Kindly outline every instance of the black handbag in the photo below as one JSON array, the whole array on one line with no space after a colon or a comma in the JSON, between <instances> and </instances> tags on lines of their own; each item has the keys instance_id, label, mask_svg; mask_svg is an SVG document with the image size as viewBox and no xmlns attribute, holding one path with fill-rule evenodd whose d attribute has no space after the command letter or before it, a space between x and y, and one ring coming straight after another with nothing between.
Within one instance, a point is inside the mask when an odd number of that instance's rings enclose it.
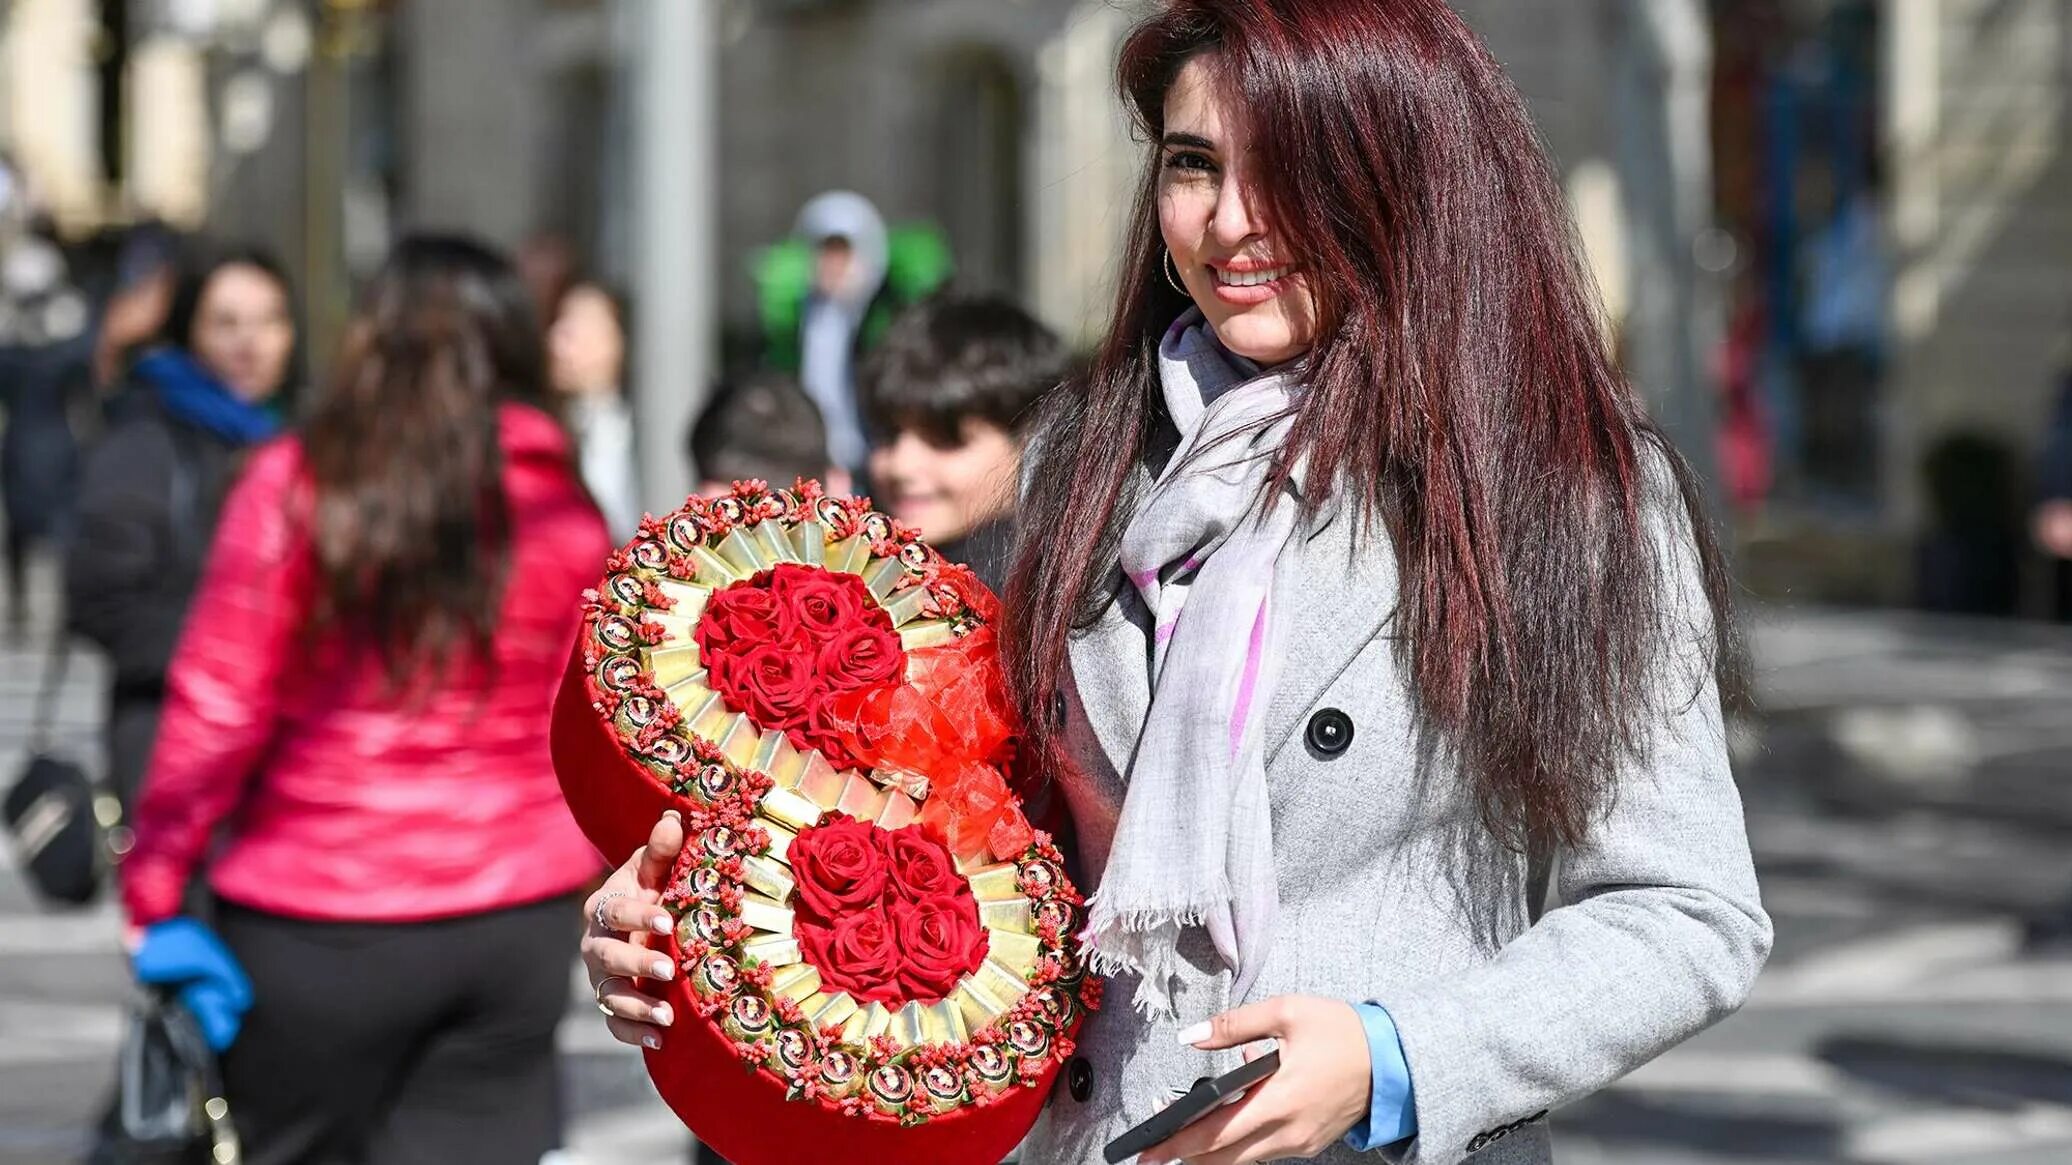
<instances>
[{"instance_id":1,"label":"black handbag","mask_svg":"<svg viewBox=\"0 0 2072 1165\"><path fill-rule=\"evenodd\" d=\"M50 649L35 712L28 759L0 807L12 845L28 882L47 903L68 906L86 905L98 894L111 860L111 845L127 849L118 800L100 788L79 763L56 754L50 747L50 727L69 652L69 637L61 626Z\"/></svg>"},{"instance_id":2,"label":"black handbag","mask_svg":"<svg viewBox=\"0 0 2072 1165\"><path fill-rule=\"evenodd\" d=\"M224 1093L216 1059L195 1019L170 991L144 988L133 1001L118 1067L116 1103L110 1126L93 1159L113 1165L238 1165L243 1155Z\"/></svg>"}]
</instances>

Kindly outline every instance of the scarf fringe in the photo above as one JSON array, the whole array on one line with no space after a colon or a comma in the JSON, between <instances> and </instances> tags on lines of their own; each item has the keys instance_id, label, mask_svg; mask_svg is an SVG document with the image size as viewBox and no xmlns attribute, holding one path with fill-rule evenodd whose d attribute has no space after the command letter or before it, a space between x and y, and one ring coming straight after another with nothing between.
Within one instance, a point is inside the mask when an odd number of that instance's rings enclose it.
<instances>
[{"instance_id":1,"label":"scarf fringe","mask_svg":"<svg viewBox=\"0 0 2072 1165\"><path fill-rule=\"evenodd\" d=\"M1220 882L1205 895L1190 895L1187 901L1152 903L1124 907L1112 906L1106 894L1097 892L1089 902L1089 920L1082 953L1090 970L1107 979L1126 973L1136 974L1139 981L1131 1002L1135 1011L1146 1020L1175 1018L1174 983L1181 969L1177 947L1181 930L1202 925L1211 908L1227 907L1231 899L1227 882Z\"/></svg>"}]
</instances>

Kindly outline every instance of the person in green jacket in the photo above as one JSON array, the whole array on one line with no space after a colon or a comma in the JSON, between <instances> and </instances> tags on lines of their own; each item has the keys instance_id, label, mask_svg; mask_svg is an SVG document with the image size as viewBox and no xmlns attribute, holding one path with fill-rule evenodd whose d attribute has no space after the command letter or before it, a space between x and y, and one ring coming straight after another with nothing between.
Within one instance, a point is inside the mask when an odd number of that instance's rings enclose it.
<instances>
[{"instance_id":1,"label":"person in green jacket","mask_svg":"<svg viewBox=\"0 0 2072 1165\"><path fill-rule=\"evenodd\" d=\"M826 420L830 462L862 480L870 444L855 396L854 368L858 352L875 344L899 309L926 296L947 282L951 268L949 248L940 230L930 224L888 228L878 210L865 197L850 191L832 191L816 196L801 209L792 238L758 252L753 261L768 366L795 374Z\"/></svg>"}]
</instances>

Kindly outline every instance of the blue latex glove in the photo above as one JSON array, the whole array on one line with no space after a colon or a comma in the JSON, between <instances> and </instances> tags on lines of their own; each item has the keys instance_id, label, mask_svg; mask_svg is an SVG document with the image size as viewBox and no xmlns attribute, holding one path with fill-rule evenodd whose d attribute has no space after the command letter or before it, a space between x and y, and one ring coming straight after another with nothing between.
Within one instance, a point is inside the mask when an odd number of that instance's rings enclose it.
<instances>
[{"instance_id":1,"label":"blue latex glove","mask_svg":"<svg viewBox=\"0 0 2072 1165\"><path fill-rule=\"evenodd\" d=\"M1369 1002L1354 1004L1365 1029L1369 1046L1372 1077L1369 1114L1346 1134L1344 1141L1352 1149L1367 1151L1389 1145L1415 1135L1417 1127L1414 1093L1407 1061L1394 1022L1380 1005Z\"/></svg>"},{"instance_id":2,"label":"blue latex glove","mask_svg":"<svg viewBox=\"0 0 2072 1165\"><path fill-rule=\"evenodd\" d=\"M193 1015L210 1047L219 1053L234 1042L244 1015L253 1002L250 981L230 951L210 929L195 919L180 917L147 927L133 956L133 970L139 983L176 987L179 1000Z\"/></svg>"}]
</instances>

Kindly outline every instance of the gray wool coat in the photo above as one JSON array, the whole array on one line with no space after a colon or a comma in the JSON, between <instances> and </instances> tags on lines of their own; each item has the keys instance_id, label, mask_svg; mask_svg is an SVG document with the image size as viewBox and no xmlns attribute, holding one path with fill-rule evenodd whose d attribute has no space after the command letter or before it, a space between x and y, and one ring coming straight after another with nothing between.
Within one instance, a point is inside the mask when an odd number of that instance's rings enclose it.
<instances>
[{"instance_id":1,"label":"gray wool coat","mask_svg":"<svg viewBox=\"0 0 2072 1165\"><path fill-rule=\"evenodd\" d=\"M1679 647L1658 666L1657 707L1638 760L1621 773L1613 806L1585 845L1530 860L1496 845L1484 829L1456 763L1419 750L1407 677L1399 666L1392 617L1398 596L1392 551L1384 542L1356 540L1351 519L1324 517L1307 525L1277 568L1275 602L1291 621L1282 639L1288 654L1265 719L1273 837L1283 902L1266 967L1246 999L1231 998L1231 979L1198 929L1181 941L1186 971L1173 1020L1146 1021L1131 1008L1134 980L1117 980L1080 1035L1078 1055L1022 1153L1029 1165L1095 1165L1107 1140L1151 1115L1197 1078L1235 1066L1238 1053L1203 1053L1176 1044L1176 1030L1239 1004L1291 992L1380 1003L1394 1019L1412 1076L1418 1132L1410 1141L1365 1155L1337 1145L1317 1161L1381 1160L1415 1165L1536 1165L1554 1160L1546 1114L1604 1086L1739 1007L1768 954L1773 932L1760 900L1705 649L1710 623L1685 522L1658 521L1666 607ZM1128 765L1149 704L1150 621L1128 587L1071 646L1064 731L1082 772L1065 786L1090 890L1099 884Z\"/></svg>"}]
</instances>

